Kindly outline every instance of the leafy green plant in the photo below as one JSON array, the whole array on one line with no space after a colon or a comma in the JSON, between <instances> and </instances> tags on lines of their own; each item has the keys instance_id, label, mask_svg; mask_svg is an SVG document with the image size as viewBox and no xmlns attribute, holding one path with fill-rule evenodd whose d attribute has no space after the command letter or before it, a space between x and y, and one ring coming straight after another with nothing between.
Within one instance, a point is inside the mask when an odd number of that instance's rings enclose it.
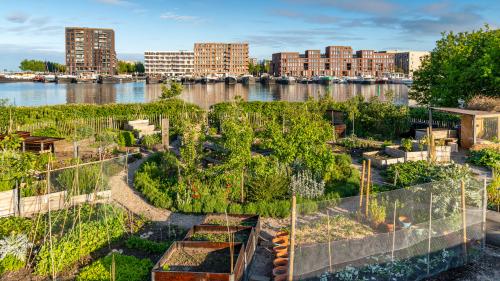
<instances>
[{"instance_id":1,"label":"leafy green plant","mask_svg":"<svg viewBox=\"0 0 500 281\"><path fill-rule=\"evenodd\" d=\"M6 272L9 272L16 271L24 267L25 267L26 264L24 260L21 260L17 258L12 255L8 255L1 259L0 260L0 276Z\"/></svg>"},{"instance_id":2,"label":"leafy green plant","mask_svg":"<svg viewBox=\"0 0 500 281\"><path fill-rule=\"evenodd\" d=\"M412 150L412 146L413 147L412 141L411 139L407 139L403 138L401 141L401 147L404 151L409 152L413 151Z\"/></svg>"},{"instance_id":3,"label":"leafy green plant","mask_svg":"<svg viewBox=\"0 0 500 281\"><path fill-rule=\"evenodd\" d=\"M136 140L134 135L133 132L129 131L120 131L118 134L117 140L117 144L120 146L124 147L128 147L132 146L136 144Z\"/></svg>"},{"instance_id":4,"label":"leafy green plant","mask_svg":"<svg viewBox=\"0 0 500 281\"><path fill-rule=\"evenodd\" d=\"M472 163L476 165L483 166L491 168L495 168L500 169L500 152L498 149L490 148L483 148L485 149L477 150L471 150L470 152L470 156L468 159L469 162Z\"/></svg>"},{"instance_id":5,"label":"leafy green plant","mask_svg":"<svg viewBox=\"0 0 500 281\"><path fill-rule=\"evenodd\" d=\"M140 250L149 253L156 253L154 254L164 253L168 248L172 242L171 241L167 242L162 242L162 243L149 240L141 238L137 236L131 236L126 240L125 244L127 248Z\"/></svg>"},{"instance_id":6,"label":"leafy green plant","mask_svg":"<svg viewBox=\"0 0 500 281\"><path fill-rule=\"evenodd\" d=\"M49 241L44 242L36 256L36 264L34 272L38 275L45 276L51 274L52 270L57 273L72 265L77 262L82 258L103 247L109 243L118 239L125 233L126 214L121 210L106 207L106 210L101 210L106 212L106 216L103 214L96 220L81 223L78 228L69 229L62 237L53 239L51 247ZM55 263L52 262L55 258Z\"/></svg>"},{"instance_id":7,"label":"leafy green plant","mask_svg":"<svg viewBox=\"0 0 500 281\"><path fill-rule=\"evenodd\" d=\"M108 281L112 280L112 274L111 270L113 261L115 270L114 275L116 281L141 281L146 279L150 275L150 271L153 266L152 262L148 259L139 259L135 257L113 253L92 263L92 264L82 269L75 280L80 281Z\"/></svg>"},{"instance_id":8,"label":"leafy green plant","mask_svg":"<svg viewBox=\"0 0 500 281\"><path fill-rule=\"evenodd\" d=\"M369 209L369 213L370 219L375 226L378 226L379 224L384 222L386 218L386 208L383 204L379 204L376 198L374 198L370 200Z\"/></svg>"},{"instance_id":9,"label":"leafy green plant","mask_svg":"<svg viewBox=\"0 0 500 281\"><path fill-rule=\"evenodd\" d=\"M161 144L162 142L161 135L159 134L155 134L151 135L147 135L142 138L141 143L144 146L149 149L152 149L154 145Z\"/></svg>"}]
</instances>

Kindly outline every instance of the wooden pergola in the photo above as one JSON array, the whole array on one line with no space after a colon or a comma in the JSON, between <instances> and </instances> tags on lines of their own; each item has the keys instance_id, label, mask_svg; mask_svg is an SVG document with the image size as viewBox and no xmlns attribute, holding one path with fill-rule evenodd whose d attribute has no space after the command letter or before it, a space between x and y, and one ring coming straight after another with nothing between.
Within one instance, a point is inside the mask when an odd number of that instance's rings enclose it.
<instances>
[{"instance_id":1,"label":"wooden pergola","mask_svg":"<svg viewBox=\"0 0 500 281\"><path fill-rule=\"evenodd\" d=\"M435 110L460 115L461 119L460 126L460 145L466 149L471 148L473 145L478 144L489 143L496 139L496 140L500 139L500 112L474 110L458 108L438 107L434 107L431 109Z\"/></svg>"},{"instance_id":2,"label":"wooden pergola","mask_svg":"<svg viewBox=\"0 0 500 281\"><path fill-rule=\"evenodd\" d=\"M55 143L65 139L61 138L47 137L42 136L38 137L39 136L33 136L28 132L19 131L15 133L23 139L22 144L22 150L25 151L42 152L50 150L51 152L55 152L54 145ZM0 141L6 136L0 134Z\"/></svg>"}]
</instances>

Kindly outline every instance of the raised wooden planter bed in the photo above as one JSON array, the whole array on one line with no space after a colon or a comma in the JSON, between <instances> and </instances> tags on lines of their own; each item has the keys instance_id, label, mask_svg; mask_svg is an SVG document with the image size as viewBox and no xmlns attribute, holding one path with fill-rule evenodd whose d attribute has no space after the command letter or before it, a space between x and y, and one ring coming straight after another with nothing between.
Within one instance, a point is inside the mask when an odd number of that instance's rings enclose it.
<instances>
[{"instance_id":1,"label":"raised wooden planter bed","mask_svg":"<svg viewBox=\"0 0 500 281\"><path fill-rule=\"evenodd\" d=\"M432 129L432 134L435 140L436 139L458 138L457 134L457 130L453 129L435 128ZM416 129L415 132L415 139L419 140L427 137L427 129Z\"/></svg>"},{"instance_id":2,"label":"raised wooden planter bed","mask_svg":"<svg viewBox=\"0 0 500 281\"><path fill-rule=\"evenodd\" d=\"M404 161L415 161L424 160L424 161L428 159L428 152L426 144L423 147L424 150L420 151L413 151L409 152L401 150L399 146L387 146L385 149L385 153L393 157L400 157L404 158ZM452 146L436 146L436 162L450 162L451 158L451 154ZM413 143L413 149L416 150L418 149L418 143Z\"/></svg>"},{"instance_id":3,"label":"raised wooden planter bed","mask_svg":"<svg viewBox=\"0 0 500 281\"><path fill-rule=\"evenodd\" d=\"M218 242L227 242L228 226L206 225L196 225L191 228L185 236L184 241L195 241ZM234 233L235 235L235 242L240 242L244 244L245 248L245 252L246 264L250 264L258 242L258 237L255 232L253 227L249 226L229 226L229 232Z\"/></svg>"},{"instance_id":4,"label":"raised wooden planter bed","mask_svg":"<svg viewBox=\"0 0 500 281\"><path fill-rule=\"evenodd\" d=\"M154 267L152 271L152 280L155 281L219 281L238 281L242 279L245 268L245 246L241 243L234 243L233 272L231 273L230 243L199 242L197 241L183 241L173 243ZM168 269L164 270L167 265Z\"/></svg>"},{"instance_id":5,"label":"raised wooden planter bed","mask_svg":"<svg viewBox=\"0 0 500 281\"><path fill-rule=\"evenodd\" d=\"M232 214L228 214L227 217L230 226L247 226L254 227L254 231L257 238L259 237L261 228L260 215L252 215ZM226 226L226 215L221 213L216 213L212 214L207 214L204 220L201 225L213 225Z\"/></svg>"},{"instance_id":6,"label":"raised wooden planter bed","mask_svg":"<svg viewBox=\"0 0 500 281\"><path fill-rule=\"evenodd\" d=\"M363 155L364 158L371 160L371 162L375 167L382 168L393 164L406 162L404 157L393 157L388 155L384 155L383 151L372 151L370 152L364 152Z\"/></svg>"}]
</instances>

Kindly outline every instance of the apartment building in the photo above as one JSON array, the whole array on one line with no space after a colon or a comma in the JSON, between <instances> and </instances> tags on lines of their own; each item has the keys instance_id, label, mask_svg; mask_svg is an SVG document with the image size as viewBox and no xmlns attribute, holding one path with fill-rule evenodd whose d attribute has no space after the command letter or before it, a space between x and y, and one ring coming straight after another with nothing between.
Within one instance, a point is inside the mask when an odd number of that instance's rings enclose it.
<instances>
[{"instance_id":1,"label":"apartment building","mask_svg":"<svg viewBox=\"0 0 500 281\"><path fill-rule=\"evenodd\" d=\"M65 50L67 73L75 75L84 72L91 72L99 74L104 74L111 75L115 74L117 62L115 48L115 35L114 30L110 29L75 27L67 27L65 30Z\"/></svg>"},{"instance_id":2,"label":"apartment building","mask_svg":"<svg viewBox=\"0 0 500 281\"><path fill-rule=\"evenodd\" d=\"M248 73L249 55L249 50L248 43L194 43L194 71L195 75L203 76L210 74L223 74L240 75Z\"/></svg>"},{"instance_id":3,"label":"apartment building","mask_svg":"<svg viewBox=\"0 0 500 281\"><path fill-rule=\"evenodd\" d=\"M194 52L190 51L147 51L144 53L145 69L145 73L149 75L155 76L159 75L160 76L175 77L187 75L192 75L194 71Z\"/></svg>"},{"instance_id":4,"label":"apartment building","mask_svg":"<svg viewBox=\"0 0 500 281\"><path fill-rule=\"evenodd\" d=\"M270 74L277 76L302 76L307 77L328 75L331 76L353 76L364 75L381 76L385 72L394 72L394 54L383 52L378 52L371 50L361 50L354 53L351 47L347 46L329 46L325 48L325 53L322 54L320 50L306 50L304 54L300 54L297 52L283 52L273 54L270 69Z\"/></svg>"},{"instance_id":5,"label":"apartment building","mask_svg":"<svg viewBox=\"0 0 500 281\"><path fill-rule=\"evenodd\" d=\"M408 51L404 52L395 52L395 65L396 69L410 76L413 76L413 73L421 67L422 61L424 57L430 55L430 52L424 51Z\"/></svg>"}]
</instances>

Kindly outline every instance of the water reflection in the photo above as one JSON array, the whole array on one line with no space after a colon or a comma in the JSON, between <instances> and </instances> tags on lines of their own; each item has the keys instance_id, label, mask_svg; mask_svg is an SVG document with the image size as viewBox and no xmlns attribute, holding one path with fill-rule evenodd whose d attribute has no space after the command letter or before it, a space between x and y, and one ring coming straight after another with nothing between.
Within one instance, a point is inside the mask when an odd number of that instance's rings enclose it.
<instances>
[{"instance_id":1,"label":"water reflection","mask_svg":"<svg viewBox=\"0 0 500 281\"><path fill-rule=\"evenodd\" d=\"M262 85L258 83L254 85L226 85L222 83L203 85L204 84L186 85L180 98L188 102L196 104L203 108L207 108L216 103L233 100L238 96L247 101L266 101L281 100L294 102L303 101L311 97L317 99L327 95L338 101L344 101L358 94L368 99L375 96L386 101L386 93L390 91L395 103L400 104L408 104L408 88L404 85L370 85L348 84L335 84L327 86L315 84L277 85ZM161 85L157 84L148 85L142 82L135 83L115 84L54 84L32 83L0 83L0 99L9 99L10 103L25 106L72 103L97 103L95 104L149 102L157 100L161 95Z\"/></svg>"}]
</instances>

